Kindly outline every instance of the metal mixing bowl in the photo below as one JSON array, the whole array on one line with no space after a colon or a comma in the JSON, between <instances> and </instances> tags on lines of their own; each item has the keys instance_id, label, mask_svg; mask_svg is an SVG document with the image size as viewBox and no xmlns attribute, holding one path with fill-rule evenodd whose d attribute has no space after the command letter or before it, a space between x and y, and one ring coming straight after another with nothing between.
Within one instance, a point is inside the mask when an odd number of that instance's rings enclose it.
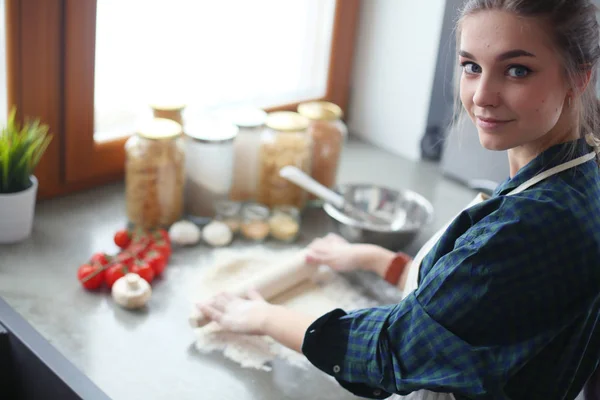
<instances>
[{"instance_id":1,"label":"metal mixing bowl","mask_svg":"<svg viewBox=\"0 0 600 400\"><path fill-rule=\"evenodd\" d=\"M323 207L326 213L335 221L339 234L349 241L356 243L369 243L378 245L394 251L398 251L412 242L423 228L433 221L433 206L429 201L419 194L410 190L396 190L371 184L347 184L338 186L335 190L356 207L377 215L384 216L393 222L388 225L377 225L355 219L329 203L325 203Z\"/></svg>"}]
</instances>

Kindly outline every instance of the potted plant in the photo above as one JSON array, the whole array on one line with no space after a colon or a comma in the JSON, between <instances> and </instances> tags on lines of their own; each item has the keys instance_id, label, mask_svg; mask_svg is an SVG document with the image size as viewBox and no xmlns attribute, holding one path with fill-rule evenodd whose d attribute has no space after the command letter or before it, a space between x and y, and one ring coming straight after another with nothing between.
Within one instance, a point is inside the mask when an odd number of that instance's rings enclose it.
<instances>
[{"instance_id":1,"label":"potted plant","mask_svg":"<svg viewBox=\"0 0 600 400\"><path fill-rule=\"evenodd\" d=\"M30 236L32 230L38 185L37 180L33 173L52 138L48 133L48 125L40 124L39 120L25 122L22 126L14 120L16 112L13 108L8 117L7 123L0 131L0 243L12 243L20 241Z\"/></svg>"}]
</instances>

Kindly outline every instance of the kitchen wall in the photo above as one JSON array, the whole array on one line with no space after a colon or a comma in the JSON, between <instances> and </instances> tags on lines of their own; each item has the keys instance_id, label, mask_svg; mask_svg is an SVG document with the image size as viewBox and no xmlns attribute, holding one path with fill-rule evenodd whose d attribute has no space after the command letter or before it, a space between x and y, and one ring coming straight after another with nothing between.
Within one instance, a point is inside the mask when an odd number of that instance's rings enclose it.
<instances>
[{"instance_id":1,"label":"kitchen wall","mask_svg":"<svg viewBox=\"0 0 600 400\"><path fill-rule=\"evenodd\" d=\"M348 114L348 125L352 134L398 155L414 160L420 159L420 141L427 125L446 0L415 1L411 0L370 0L362 2L360 21L353 73L352 89Z\"/></svg>"}]
</instances>

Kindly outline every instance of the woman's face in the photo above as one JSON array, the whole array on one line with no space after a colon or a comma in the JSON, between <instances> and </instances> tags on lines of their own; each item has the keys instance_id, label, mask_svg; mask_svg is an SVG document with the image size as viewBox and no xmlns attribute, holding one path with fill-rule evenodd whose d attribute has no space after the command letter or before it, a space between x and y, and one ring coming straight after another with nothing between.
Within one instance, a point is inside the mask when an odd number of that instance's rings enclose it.
<instances>
[{"instance_id":1,"label":"woman's face","mask_svg":"<svg viewBox=\"0 0 600 400\"><path fill-rule=\"evenodd\" d=\"M459 58L463 69L460 84L460 94L463 105L477 127L482 146L491 150L506 150L544 140L544 137L564 134L563 109L566 105L568 89L561 62L552 44L550 35L540 20L518 17L503 11L482 11L465 17L461 24Z\"/></svg>"}]
</instances>

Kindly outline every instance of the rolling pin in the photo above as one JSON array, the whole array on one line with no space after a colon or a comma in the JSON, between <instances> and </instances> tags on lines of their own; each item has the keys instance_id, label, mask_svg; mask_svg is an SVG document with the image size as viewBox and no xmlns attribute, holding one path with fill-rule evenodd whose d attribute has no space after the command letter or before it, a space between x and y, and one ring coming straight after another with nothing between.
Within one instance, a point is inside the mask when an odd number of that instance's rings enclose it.
<instances>
[{"instance_id":1,"label":"rolling pin","mask_svg":"<svg viewBox=\"0 0 600 400\"><path fill-rule=\"evenodd\" d=\"M248 291L253 288L258 291L265 300L269 300L278 295L298 285L303 282L311 279L318 272L318 267L313 265L306 264L306 251L304 250L292 256L283 260L279 263L274 264L267 266L263 272L257 274L233 287L229 292L234 295L239 296L245 296ZM199 310L195 309L189 319L190 325L195 328L204 326L210 322Z\"/></svg>"}]
</instances>

